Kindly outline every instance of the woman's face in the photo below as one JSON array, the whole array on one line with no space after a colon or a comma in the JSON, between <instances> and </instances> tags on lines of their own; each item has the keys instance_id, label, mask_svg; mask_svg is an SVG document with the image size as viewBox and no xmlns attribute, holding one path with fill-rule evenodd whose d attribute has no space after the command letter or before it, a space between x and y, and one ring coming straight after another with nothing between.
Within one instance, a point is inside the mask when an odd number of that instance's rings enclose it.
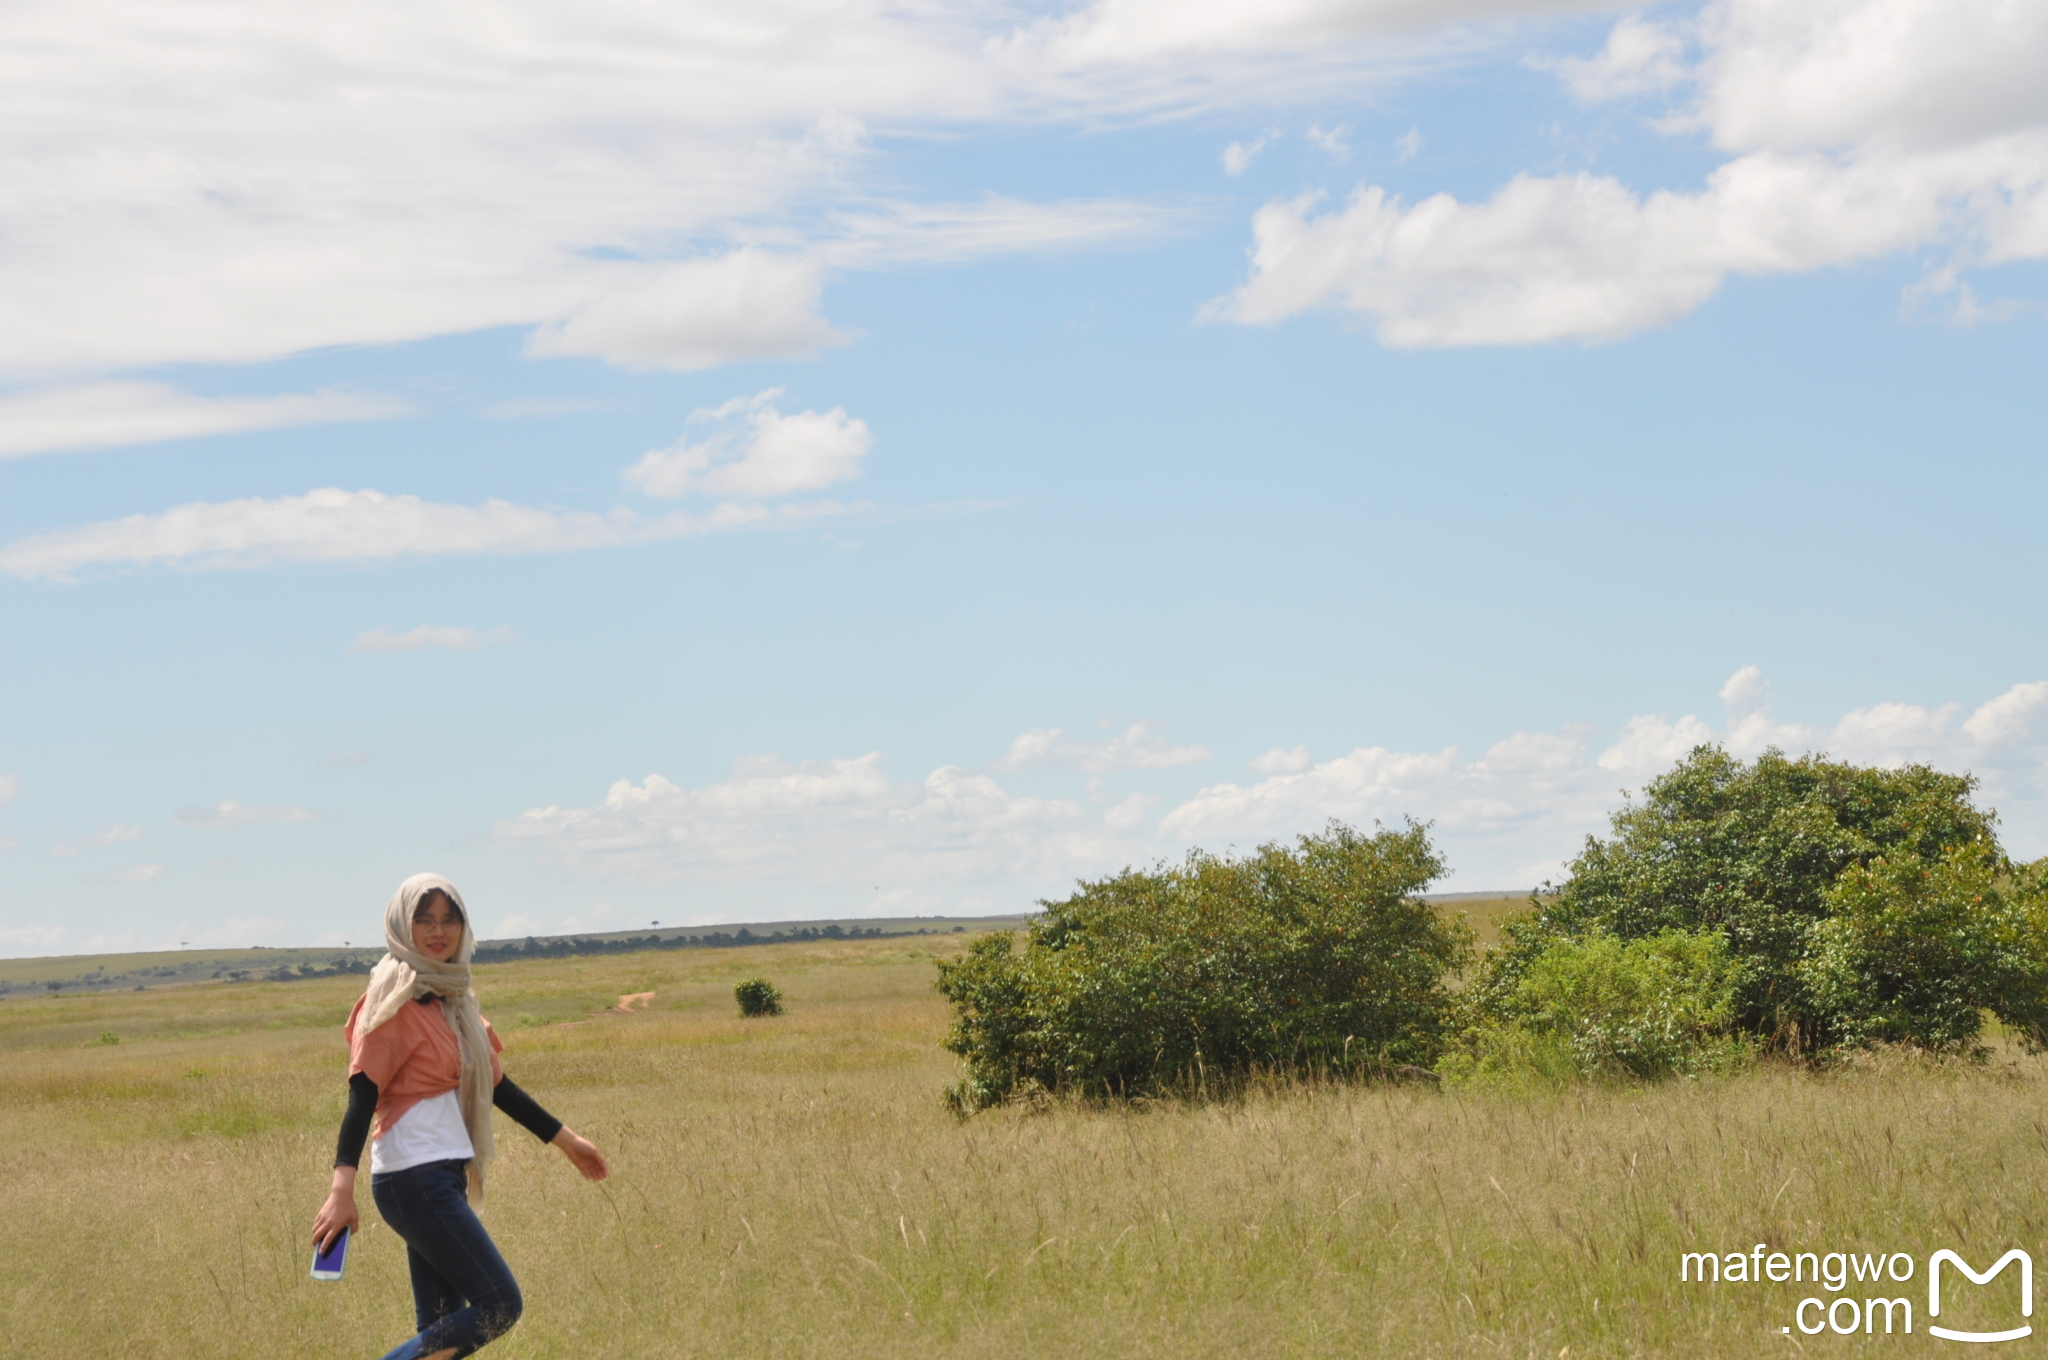
<instances>
[{"instance_id":1,"label":"woman's face","mask_svg":"<svg viewBox=\"0 0 2048 1360\"><path fill-rule=\"evenodd\" d=\"M436 891L429 894L416 909L411 927L414 946L419 952L436 961L444 961L453 955L461 939L464 921L446 894Z\"/></svg>"}]
</instances>

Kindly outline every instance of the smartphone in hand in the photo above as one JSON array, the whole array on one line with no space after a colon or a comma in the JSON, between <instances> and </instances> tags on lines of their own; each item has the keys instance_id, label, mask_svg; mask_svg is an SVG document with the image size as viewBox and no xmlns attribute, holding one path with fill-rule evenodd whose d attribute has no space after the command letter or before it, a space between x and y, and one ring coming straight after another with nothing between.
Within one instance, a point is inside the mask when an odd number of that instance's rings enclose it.
<instances>
[{"instance_id":1,"label":"smartphone in hand","mask_svg":"<svg viewBox=\"0 0 2048 1360\"><path fill-rule=\"evenodd\" d=\"M324 1251L317 1249L311 1268L311 1278L315 1280L334 1281L342 1278L352 1234L349 1229L343 1228Z\"/></svg>"}]
</instances>

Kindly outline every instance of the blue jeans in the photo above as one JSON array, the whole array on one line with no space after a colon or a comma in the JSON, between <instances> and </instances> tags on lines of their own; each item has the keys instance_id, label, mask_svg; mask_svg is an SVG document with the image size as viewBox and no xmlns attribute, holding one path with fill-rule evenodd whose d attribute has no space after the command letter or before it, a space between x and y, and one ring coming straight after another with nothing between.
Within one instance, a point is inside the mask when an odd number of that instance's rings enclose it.
<instances>
[{"instance_id":1,"label":"blue jeans","mask_svg":"<svg viewBox=\"0 0 2048 1360\"><path fill-rule=\"evenodd\" d=\"M466 1357L511 1328L520 1316L524 1302L511 1273L466 1199L466 1171L462 1161L442 1161L373 1176L371 1193L382 1218L406 1242L419 1333L388 1353L383 1360L416 1360L452 1346L457 1357Z\"/></svg>"}]
</instances>

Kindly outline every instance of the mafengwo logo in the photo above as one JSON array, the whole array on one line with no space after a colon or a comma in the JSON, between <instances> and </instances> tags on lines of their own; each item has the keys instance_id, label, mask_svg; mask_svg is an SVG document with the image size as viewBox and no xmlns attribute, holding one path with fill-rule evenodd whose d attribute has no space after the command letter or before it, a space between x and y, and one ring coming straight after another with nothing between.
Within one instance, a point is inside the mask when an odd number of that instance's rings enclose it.
<instances>
[{"instance_id":1,"label":"mafengwo logo","mask_svg":"<svg viewBox=\"0 0 2048 1360\"><path fill-rule=\"evenodd\" d=\"M1776 1252L1759 1243L1748 1253L1683 1253L1680 1260L1682 1284L1812 1283L1830 1297L1808 1296L1793 1305L1793 1322L1780 1329L1786 1333L1850 1335L1912 1335L1915 1331L1914 1294L1897 1287L1910 1284L1920 1272L1918 1262L1909 1253ZM1925 1335L1939 1340L1981 1344L2015 1341L2032 1335L2033 1263L2029 1252L2013 1247L1980 1272L1954 1249L1937 1250L1926 1260ZM1959 1288L1964 1281L1995 1289L1982 1297ZM2016 1300L2003 1277L2018 1284ZM1944 1268L1949 1290L1944 1297ZM2008 1277L2007 1267L2019 1267Z\"/></svg>"}]
</instances>

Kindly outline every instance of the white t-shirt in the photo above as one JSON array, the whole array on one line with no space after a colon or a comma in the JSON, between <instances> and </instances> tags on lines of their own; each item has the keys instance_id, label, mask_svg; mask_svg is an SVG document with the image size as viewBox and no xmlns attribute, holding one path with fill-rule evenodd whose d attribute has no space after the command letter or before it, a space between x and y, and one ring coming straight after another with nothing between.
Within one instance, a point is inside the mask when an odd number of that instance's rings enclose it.
<instances>
[{"instance_id":1,"label":"white t-shirt","mask_svg":"<svg viewBox=\"0 0 2048 1360\"><path fill-rule=\"evenodd\" d=\"M470 1160L475 1154L462 1115L457 1089L420 1100L371 1143L371 1175L401 1170L431 1162L450 1160Z\"/></svg>"}]
</instances>

